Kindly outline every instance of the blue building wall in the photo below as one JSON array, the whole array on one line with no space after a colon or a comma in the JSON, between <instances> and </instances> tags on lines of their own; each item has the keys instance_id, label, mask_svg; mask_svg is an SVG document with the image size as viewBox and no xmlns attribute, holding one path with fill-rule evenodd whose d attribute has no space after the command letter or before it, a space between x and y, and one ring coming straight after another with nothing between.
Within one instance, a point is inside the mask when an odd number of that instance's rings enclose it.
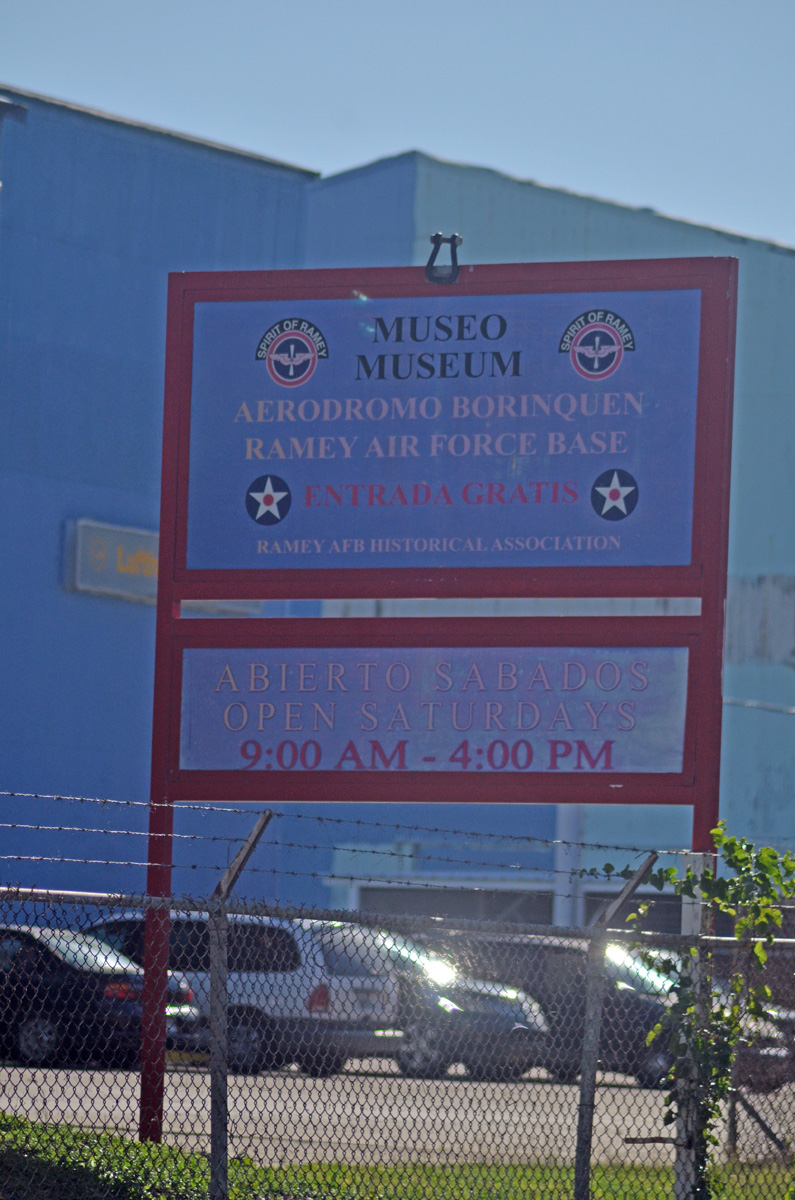
<instances>
[{"instance_id":1,"label":"blue building wall","mask_svg":"<svg viewBox=\"0 0 795 1200\"><path fill-rule=\"evenodd\" d=\"M24 107L25 121L5 117L0 144L0 400L0 503L6 518L0 525L0 602L4 618L0 790L111 797L131 804L125 810L70 807L73 828L103 826L137 831L132 844L121 838L118 862L141 863L148 791L154 634L153 608L66 590L62 573L64 525L80 517L156 530L158 518L166 275L173 270L422 264L435 229L463 233L462 260L472 262L736 254L742 262L730 571L739 577L794 575L795 481L789 470L795 439L788 387L787 344L795 313L795 251L692 225L410 152L324 180L299 169L1 88L0 93ZM785 716L735 708L727 710L723 807L733 826L774 841L789 838L795 744ZM328 899L334 845L352 840L374 843L374 830L312 824L313 839L324 846L307 877L307 821L320 806L288 807L278 824L279 861L265 845L252 889L282 899L320 904ZM556 832L554 808L427 806L405 805L332 806L326 814L401 825L513 832L549 839ZM204 890L226 860L227 835L243 836L253 820L246 812L214 818L180 810L176 830L202 833L202 841L177 841L177 890ZM684 845L689 838L689 813L590 809L580 826L588 840ZM74 865L7 866L8 878L57 886L140 888L144 869ZM736 662L728 660L726 693L795 705L795 671L779 662ZM102 858L107 838L74 833L79 853L59 847L66 858ZM29 854L42 835L21 828L9 842L14 853ZM6 801L3 819L25 824L33 802ZM47 810L36 801L36 821L47 822Z\"/></svg>"},{"instance_id":2,"label":"blue building wall","mask_svg":"<svg viewBox=\"0 0 795 1200\"><path fill-rule=\"evenodd\" d=\"M300 260L305 186L313 174L3 90L3 94L23 107L4 118L0 144L0 342L0 562L0 606L3 611L0 788L11 791L100 796L141 803L148 795L154 638L154 608L67 591L62 572L65 522L81 517L149 529L158 528L166 292L168 271L292 266ZM94 826L146 828L145 810L76 807L64 822L63 806L21 801L3 806L3 819ZM143 870L74 865L67 872L41 864L24 869L25 881L65 886L142 886ZM8 853L62 853L82 858L107 857L107 838L50 836L48 847L36 831L21 831L6 842ZM120 857L138 862L144 857L141 840L120 844ZM7 864L8 877L20 882L21 865Z\"/></svg>"},{"instance_id":3,"label":"blue building wall","mask_svg":"<svg viewBox=\"0 0 795 1200\"><path fill-rule=\"evenodd\" d=\"M166 284L169 270L283 266L299 257L304 187L311 175L7 92L26 106L25 122L6 119L2 135L0 230L0 327L3 339L1 460L4 522L0 594L6 625L4 678L15 682L4 693L5 788L145 798L154 626L152 609L66 592L61 577L63 522L83 516L152 530L158 527Z\"/></svg>"},{"instance_id":4,"label":"blue building wall","mask_svg":"<svg viewBox=\"0 0 795 1200\"><path fill-rule=\"evenodd\" d=\"M729 572L737 581L793 580L795 571L795 430L789 370L789 332L795 319L795 250L666 217L648 209L635 209L510 178L492 170L443 162L414 152L310 184L315 197L310 218L314 240L320 249L333 224L341 253L310 265L377 262L372 243L380 217L379 203L365 191L374 175L380 181L379 195L397 196L408 180L412 185L413 242L409 261L421 266L428 258L428 234L438 229L463 233L462 262L565 261L692 256L734 256L740 260ZM795 724L791 715L732 705L725 708L720 812L732 829L759 840L788 844L795 840L792 787L795 780ZM673 847L689 845L692 813L689 808L650 809L602 806L586 809L580 824L585 841ZM748 662L728 645L723 685L727 697L795 707L795 669L774 657ZM740 614L738 624L764 625L768 614L752 607ZM324 189L356 202L324 208ZM795 651L795 614L790 600L787 617Z\"/></svg>"},{"instance_id":5,"label":"blue building wall","mask_svg":"<svg viewBox=\"0 0 795 1200\"><path fill-rule=\"evenodd\" d=\"M315 180L307 186L304 252L302 266L317 268L411 265L414 261L415 221L414 211L418 160L417 154L408 153L328 178Z\"/></svg>"},{"instance_id":6,"label":"blue building wall","mask_svg":"<svg viewBox=\"0 0 795 1200\"><path fill-rule=\"evenodd\" d=\"M624 259L684 256L734 256L740 260L730 535L729 574L740 582L768 578L791 581L795 575L795 418L792 404L790 334L795 318L795 250L660 216L650 209L633 209L512 179L490 170L446 164L417 154L415 264L426 260L425 230L441 229L466 233L461 257L472 262ZM732 830L759 840L791 845L795 838L795 719L792 715L730 705L725 708L720 811ZM648 810L597 805L585 811L582 827L585 841L657 846L689 845L691 817L689 809ZM795 707L795 614L790 590L789 599L775 617L789 622L789 663L764 655L751 662L728 641L724 675L724 694L737 700L757 700L782 707ZM734 624L763 627L769 613L747 605Z\"/></svg>"}]
</instances>

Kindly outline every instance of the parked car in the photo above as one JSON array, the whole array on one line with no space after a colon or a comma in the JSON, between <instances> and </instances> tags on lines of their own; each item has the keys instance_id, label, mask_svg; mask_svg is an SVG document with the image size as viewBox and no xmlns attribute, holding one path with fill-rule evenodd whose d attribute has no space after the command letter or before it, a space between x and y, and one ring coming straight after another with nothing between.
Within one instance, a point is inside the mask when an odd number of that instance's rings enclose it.
<instances>
[{"instance_id":1,"label":"parked car","mask_svg":"<svg viewBox=\"0 0 795 1200\"><path fill-rule=\"evenodd\" d=\"M5 1051L26 1065L38 1066L70 1061L97 1061L111 1065L134 1065L140 1056L143 972L139 966L90 934L29 926L4 926L0 928L0 1041ZM191 1044L199 1016L187 981L173 975L168 982L166 1017L168 1044L176 1049Z\"/></svg>"},{"instance_id":2,"label":"parked car","mask_svg":"<svg viewBox=\"0 0 795 1200\"><path fill-rule=\"evenodd\" d=\"M490 979L498 979L533 996L541 1007L548 1026L547 1036L539 1045L535 1065L546 1068L548 1075L557 1082L573 1082L579 1075L585 1017L587 942L550 935L546 937L494 937L457 934L441 938L433 945L459 965L459 969ZM605 989L602 1010L600 1048L601 1069L634 1075L642 1086L656 1087L670 1068L670 1059L659 1047L646 1045L646 1036L658 1021L664 1008L658 996L651 995L611 976Z\"/></svg>"},{"instance_id":3,"label":"parked car","mask_svg":"<svg viewBox=\"0 0 795 1200\"><path fill-rule=\"evenodd\" d=\"M486 978L499 978L530 992L540 1003L550 1030L537 1063L559 1082L573 1082L579 1074L585 1019L587 942L553 935L515 938L477 938L467 934L444 941L444 950L464 968L484 974ZM648 1033L657 1025L669 1005L672 979L623 945L612 943L606 949L606 976L601 1019L599 1062L601 1070L633 1075L642 1087L657 1088L663 1083L672 1064L672 1054L661 1039L647 1044ZM752 1091L771 1091L795 1077L793 1053L784 1029L774 1022L749 1018L744 1022L747 1033L739 1047L736 1082Z\"/></svg>"},{"instance_id":4,"label":"parked car","mask_svg":"<svg viewBox=\"0 0 795 1200\"><path fill-rule=\"evenodd\" d=\"M772 1092L795 1078L795 1060L791 1033L794 1013L771 1005L763 1018L745 1013L741 1020L742 1036L737 1048L734 1082L750 1091L760 1093ZM675 981L674 973L666 970L666 965L676 958L670 951L650 950L643 953L618 945L608 945L607 952L608 971L619 981L619 986L626 985L660 998L662 1005L666 1005ZM719 1004L722 998L727 1007L732 1003L728 986L718 978L713 978L712 987Z\"/></svg>"},{"instance_id":5,"label":"parked car","mask_svg":"<svg viewBox=\"0 0 795 1200\"><path fill-rule=\"evenodd\" d=\"M309 1075L321 1077L339 1072L348 1058L372 1055L380 1046L379 1031L390 1026L396 1007L396 986L390 978L365 970L338 969L328 950L328 934L335 926L327 922L230 916L228 923L228 1062L231 1072L249 1073L295 1063ZM190 984L203 1019L205 1050L210 1044L210 992L208 919L200 914L171 913L169 967L184 974ZM94 932L137 963L144 963L144 915L139 912L127 912L94 925Z\"/></svg>"},{"instance_id":6,"label":"parked car","mask_svg":"<svg viewBox=\"0 0 795 1200\"><path fill-rule=\"evenodd\" d=\"M452 963L416 941L386 932L341 924L324 932L322 940L326 959L337 972L346 971L352 976L374 973L397 984L396 1005L390 1029L381 1031L376 1053L394 1058L403 1075L433 1079L444 1075L453 1063L462 1062L470 1079L505 1080L519 1077L537 1060L549 1029L539 1004L525 993L503 984L472 979L458 972Z\"/></svg>"}]
</instances>

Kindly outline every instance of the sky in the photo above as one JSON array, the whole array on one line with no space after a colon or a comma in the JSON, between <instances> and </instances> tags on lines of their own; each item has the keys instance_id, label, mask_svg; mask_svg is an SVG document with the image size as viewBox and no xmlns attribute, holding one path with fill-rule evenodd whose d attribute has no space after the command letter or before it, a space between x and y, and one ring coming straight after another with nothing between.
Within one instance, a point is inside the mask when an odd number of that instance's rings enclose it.
<instances>
[{"instance_id":1,"label":"sky","mask_svg":"<svg viewBox=\"0 0 795 1200\"><path fill-rule=\"evenodd\" d=\"M134 0L0 0L0 83L216 141L329 174L414 148L444 159L491 167L507 174L795 246L795 156L793 152L795 5L789 0L514 0L224 0Z\"/></svg>"}]
</instances>

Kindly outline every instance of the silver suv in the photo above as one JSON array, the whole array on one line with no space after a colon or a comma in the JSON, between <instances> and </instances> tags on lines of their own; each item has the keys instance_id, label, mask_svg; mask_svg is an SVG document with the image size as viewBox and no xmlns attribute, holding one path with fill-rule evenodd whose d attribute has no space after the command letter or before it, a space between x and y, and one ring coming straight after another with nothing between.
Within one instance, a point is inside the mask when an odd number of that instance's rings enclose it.
<instances>
[{"instance_id":1,"label":"silver suv","mask_svg":"<svg viewBox=\"0 0 795 1200\"><path fill-rule=\"evenodd\" d=\"M339 1072L348 1057L365 1057L379 1051L382 1039L378 1032L391 1024L396 1006L396 984L393 978L361 969L354 973L339 967L332 948L339 940L330 936L337 927L331 922L230 916L228 922L228 1061L230 1072L249 1073L293 1063L316 1078ZM169 967L187 979L202 1017L201 1048L209 1046L210 985L208 920L202 914L171 913ZM143 963L145 918L142 912L127 912L93 925L92 933L139 964Z\"/></svg>"}]
</instances>

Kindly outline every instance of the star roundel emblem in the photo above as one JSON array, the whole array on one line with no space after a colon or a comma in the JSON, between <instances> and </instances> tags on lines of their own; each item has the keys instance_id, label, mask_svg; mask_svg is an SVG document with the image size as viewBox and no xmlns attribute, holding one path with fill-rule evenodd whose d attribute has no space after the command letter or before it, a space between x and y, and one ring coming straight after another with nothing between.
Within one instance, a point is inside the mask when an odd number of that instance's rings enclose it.
<instances>
[{"instance_id":1,"label":"star roundel emblem","mask_svg":"<svg viewBox=\"0 0 795 1200\"><path fill-rule=\"evenodd\" d=\"M252 520L261 525L272 525L280 522L286 517L291 505L291 492L286 482L278 476L261 476L254 480L247 490L245 500L246 509Z\"/></svg>"},{"instance_id":2,"label":"star roundel emblem","mask_svg":"<svg viewBox=\"0 0 795 1200\"><path fill-rule=\"evenodd\" d=\"M607 520L616 521L624 519L630 515L636 506L639 494L636 479L626 471L621 469L610 469L601 474L595 481L591 490L591 503L597 515Z\"/></svg>"}]
</instances>

